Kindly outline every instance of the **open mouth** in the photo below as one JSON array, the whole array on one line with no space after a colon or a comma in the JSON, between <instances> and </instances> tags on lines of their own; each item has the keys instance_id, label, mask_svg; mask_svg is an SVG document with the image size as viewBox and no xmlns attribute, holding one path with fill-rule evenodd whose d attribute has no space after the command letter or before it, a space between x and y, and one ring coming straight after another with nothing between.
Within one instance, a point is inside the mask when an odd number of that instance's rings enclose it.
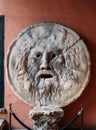
<instances>
[{"instance_id":1,"label":"open mouth","mask_svg":"<svg viewBox=\"0 0 96 130\"><path fill-rule=\"evenodd\" d=\"M50 78L52 78L52 75L50 74L41 74L41 76L40 77L45 79Z\"/></svg>"},{"instance_id":2,"label":"open mouth","mask_svg":"<svg viewBox=\"0 0 96 130\"><path fill-rule=\"evenodd\" d=\"M37 77L41 78L42 79L52 79L53 77L53 75L51 71L47 70L42 70L44 71L39 71L37 75Z\"/></svg>"}]
</instances>

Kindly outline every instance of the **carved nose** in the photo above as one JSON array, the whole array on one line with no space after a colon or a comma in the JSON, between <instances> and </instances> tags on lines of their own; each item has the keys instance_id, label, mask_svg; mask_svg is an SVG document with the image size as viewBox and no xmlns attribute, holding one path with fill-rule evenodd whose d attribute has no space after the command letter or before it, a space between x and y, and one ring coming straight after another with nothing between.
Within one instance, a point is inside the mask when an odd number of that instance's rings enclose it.
<instances>
[{"instance_id":1,"label":"carved nose","mask_svg":"<svg viewBox=\"0 0 96 130\"><path fill-rule=\"evenodd\" d=\"M44 62L40 65L40 69L43 70L50 70L50 67L49 63L45 62Z\"/></svg>"},{"instance_id":2,"label":"carved nose","mask_svg":"<svg viewBox=\"0 0 96 130\"><path fill-rule=\"evenodd\" d=\"M47 55L45 54L44 54L41 61L40 69L43 70L50 70L50 67Z\"/></svg>"}]
</instances>

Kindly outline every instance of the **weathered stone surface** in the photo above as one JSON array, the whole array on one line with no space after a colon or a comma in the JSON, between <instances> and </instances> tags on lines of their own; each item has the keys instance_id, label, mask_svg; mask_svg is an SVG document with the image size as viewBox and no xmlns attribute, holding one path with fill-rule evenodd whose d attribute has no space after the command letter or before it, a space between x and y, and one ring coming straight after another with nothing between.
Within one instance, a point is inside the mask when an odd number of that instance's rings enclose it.
<instances>
[{"instance_id":1,"label":"weathered stone surface","mask_svg":"<svg viewBox=\"0 0 96 130\"><path fill-rule=\"evenodd\" d=\"M81 39L80 39L79 35L72 30L67 27L63 26L59 24L51 23L42 23L34 25L33 25L29 27L22 31L15 41L12 44L7 55L7 74L8 80L12 88L17 96L25 102L31 105L32 106L51 106L60 107L68 105L70 103L78 98L81 94L85 88L89 80L90 70L90 59L88 51L83 40Z\"/></svg>"},{"instance_id":2,"label":"weathered stone surface","mask_svg":"<svg viewBox=\"0 0 96 130\"><path fill-rule=\"evenodd\" d=\"M9 128L8 124L6 120L2 118L0 118L0 130L8 130Z\"/></svg>"},{"instance_id":3,"label":"weathered stone surface","mask_svg":"<svg viewBox=\"0 0 96 130\"><path fill-rule=\"evenodd\" d=\"M29 115L31 119L32 119L34 123L34 127L32 128L35 130L58 130L58 124L61 118L63 117L64 113L62 109L60 108L56 108L52 107L51 109L51 107L43 106L41 107L35 107L30 111Z\"/></svg>"}]
</instances>

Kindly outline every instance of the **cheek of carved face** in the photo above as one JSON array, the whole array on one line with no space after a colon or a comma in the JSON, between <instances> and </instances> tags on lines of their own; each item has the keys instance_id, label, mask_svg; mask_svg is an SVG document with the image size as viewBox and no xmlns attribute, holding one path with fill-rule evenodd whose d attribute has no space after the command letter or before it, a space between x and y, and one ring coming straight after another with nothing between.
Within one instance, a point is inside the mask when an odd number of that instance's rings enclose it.
<instances>
[{"instance_id":1,"label":"cheek of carved face","mask_svg":"<svg viewBox=\"0 0 96 130\"><path fill-rule=\"evenodd\" d=\"M60 56L56 56L56 58L52 60L50 64L52 67L54 72L58 73L56 74L62 75L62 73L65 67L65 60L63 55L58 55Z\"/></svg>"},{"instance_id":2,"label":"cheek of carved face","mask_svg":"<svg viewBox=\"0 0 96 130\"><path fill-rule=\"evenodd\" d=\"M31 52L28 58L27 69L28 75L29 73L29 78L33 86L35 85L35 79L36 75L39 70L40 62L39 58L38 60L35 54L34 52L34 55L32 55Z\"/></svg>"}]
</instances>

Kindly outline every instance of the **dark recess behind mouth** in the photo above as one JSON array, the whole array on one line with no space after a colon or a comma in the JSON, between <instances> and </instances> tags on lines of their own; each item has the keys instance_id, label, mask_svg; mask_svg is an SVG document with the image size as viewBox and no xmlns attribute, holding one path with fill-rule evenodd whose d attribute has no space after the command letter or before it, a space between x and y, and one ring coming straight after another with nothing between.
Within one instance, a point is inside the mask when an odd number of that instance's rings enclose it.
<instances>
[{"instance_id":1,"label":"dark recess behind mouth","mask_svg":"<svg viewBox=\"0 0 96 130\"><path fill-rule=\"evenodd\" d=\"M41 75L41 78L52 78L52 75L48 74L45 74Z\"/></svg>"}]
</instances>

